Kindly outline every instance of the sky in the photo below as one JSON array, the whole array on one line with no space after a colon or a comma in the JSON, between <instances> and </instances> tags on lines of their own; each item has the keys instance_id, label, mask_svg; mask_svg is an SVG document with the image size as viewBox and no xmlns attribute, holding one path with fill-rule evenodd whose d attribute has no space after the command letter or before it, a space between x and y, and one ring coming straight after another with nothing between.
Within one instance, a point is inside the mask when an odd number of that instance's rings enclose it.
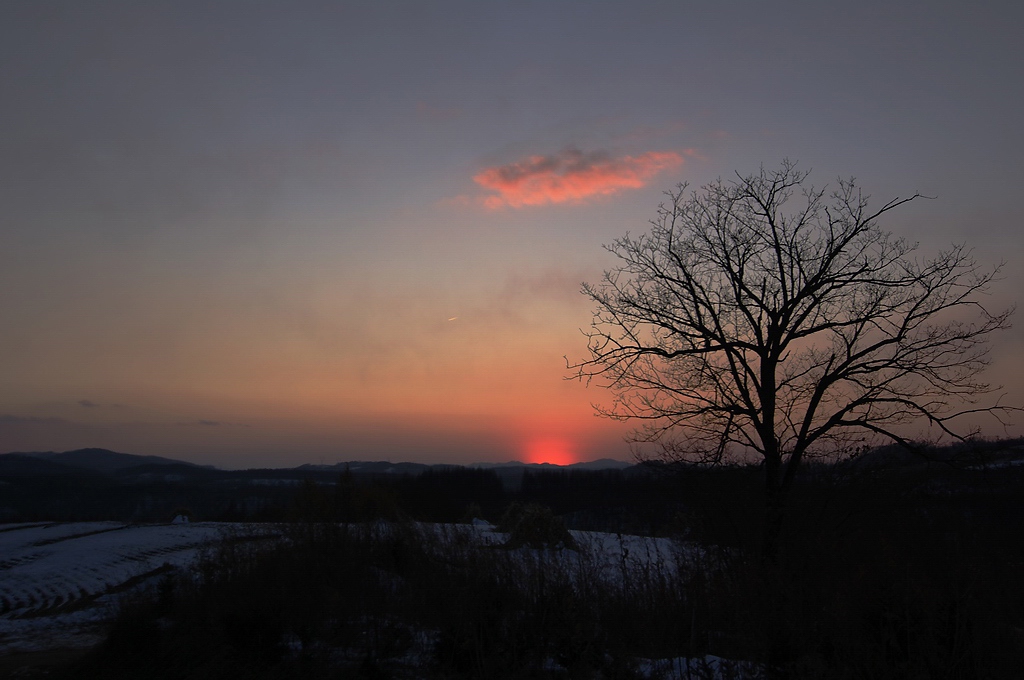
<instances>
[{"instance_id":1,"label":"sky","mask_svg":"<svg viewBox=\"0 0 1024 680\"><path fill-rule=\"evenodd\" d=\"M444 462L628 459L627 424L599 419L591 405L609 402L605 391L569 380L565 362L584 358L592 307L579 288L616 263L601 245L647 229L666 191L796 160L818 185L853 176L877 204L917 192L930 196L889 214L882 227L918 243L923 254L966 242L986 266L1007 263L990 301L999 308L1019 303L1024 259L1023 5L1009 2L777 2L570 2L179 2L4 2L0 10L0 452L101 447L235 468L374 459ZM1004 386L1004 403L1024 405L1024 331L1018 326L993 339L990 381ZM1009 429L984 430L990 436L1024 435L1020 416Z\"/></svg>"}]
</instances>

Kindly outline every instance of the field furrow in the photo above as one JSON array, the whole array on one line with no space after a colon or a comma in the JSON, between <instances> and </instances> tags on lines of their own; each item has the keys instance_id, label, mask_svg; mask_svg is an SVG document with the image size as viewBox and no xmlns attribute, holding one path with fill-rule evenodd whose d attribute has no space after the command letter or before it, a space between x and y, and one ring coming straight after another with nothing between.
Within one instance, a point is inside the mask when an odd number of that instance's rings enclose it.
<instances>
[{"instance_id":1,"label":"field furrow","mask_svg":"<svg viewBox=\"0 0 1024 680\"><path fill-rule=\"evenodd\" d=\"M110 619L112 598L145 583L170 569L187 566L195 560L202 547L220 538L232 525L208 524L176 525L127 525L115 522L85 522L80 523L0 525L0 655L15 651L29 651L94 641L98 623Z\"/></svg>"}]
</instances>

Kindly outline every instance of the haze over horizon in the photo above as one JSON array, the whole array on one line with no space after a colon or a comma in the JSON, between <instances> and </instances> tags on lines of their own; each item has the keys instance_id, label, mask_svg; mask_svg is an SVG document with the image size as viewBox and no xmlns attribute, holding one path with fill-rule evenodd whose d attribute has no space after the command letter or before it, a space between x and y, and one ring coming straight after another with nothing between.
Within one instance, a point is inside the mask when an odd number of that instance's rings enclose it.
<instances>
[{"instance_id":1,"label":"haze over horizon","mask_svg":"<svg viewBox=\"0 0 1024 680\"><path fill-rule=\"evenodd\" d=\"M628 460L623 436L632 426L596 418L591 405L611 395L566 379L566 360L582 359L592 309L578 288L615 264L601 244L646 230L665 191L684 181L692 187L794 158L819 185L854 175L876 205L918 192L935 199L914 201L887 216L881 226L919 244L923 258L955 242L967 242L983 264L1008 263L990 302L999 309L1019 302L1024 285L1024 205L1017 199L1024 174L1023 7L1012 3L787 3L768 12L750 0L697 7L675 2L437 2L7 3L0 8L0 301L0 452L98 447L232 468L380 459L426 462ZM993 338L991 381L1005 386L1005 404L1024 405L1024 324ZM1024 416L1006 430L981 422L988 437L1024 435Z\"/></svg>"}]
</instances>

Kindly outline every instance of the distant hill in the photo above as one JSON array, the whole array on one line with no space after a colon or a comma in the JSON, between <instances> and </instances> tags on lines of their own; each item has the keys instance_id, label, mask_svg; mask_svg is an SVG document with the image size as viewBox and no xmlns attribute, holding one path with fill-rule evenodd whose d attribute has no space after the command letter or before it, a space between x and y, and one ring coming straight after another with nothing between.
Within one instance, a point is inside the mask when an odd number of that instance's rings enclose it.
<instances>
[{"instance_id":1,"label":"distant hill","mask_svg":"<svg viewBox=\"0 0 1024 680\"><path fill-rule=\"evenodd\" d=\"M63 452L37 452L6 454L0 458L7 456L16 456L33 458L61 465L109 474L129 468L145 465L181 465L193 467L200 467L188 462L156 456L145 456L121 453L99 448L86 448Z\"/></svg>"},{"instance_id":2,"label":"distant hill","mask_svg":"<svg viewBox=\"0 0 1024 680\"><path fill-rule=\"evenodd\" d=\"M0 477L51 477L57 475L77 475L82 473L81 469L38 457L32 454L18 453L0 454Z\"/></svg>"},{"instance_id":3,"label":"distant hill","mask_svg":"<svg viewBox=\"0 0 1024 680\"><path fill-rule=\"evenodd\" d=\"M937 447L922 445L920 450L912 451L895 444L878 447L852 459L847 464L847 468L863 470L904 468L923 466L934 463L942 463L954 467L994 468L1024 464L1024 437L1011 439L966 441Z\"/></svg>"},{"instance_id":4,"label":"distant hill","mask_svg":"<svg viewBox=\"0 0 1024 680\"><path fill-rule=\"evenodd\" d=\"M343 472L347 467L353 474L393 474L397 475L406 474L417 475L433 468L443 467L441 468L454 467L447 465L434 465L406 462L394 463L387 461L351 461L328 465L305 464L293 469L300 471L314 471L318 472L329 471Z\"/></svg>"},{"instance_id":5,"label":"distant hill","mask_svg":"<svg viewBox=\"0 0 1024 680\"><path fill-rule=\"evenodd\" d=\"M0 474L37 475L70 474L79 469L106 474L118 474L136 468L135 472L155 472L169 473L168 467L176 467L178 473L205 470L215 470L214 466L202 465L159 456L127 454L100 448L85 448L64 452L19 452L0 454ZM519 461L510 461L501 463L481 462L465 466L449 464L430 464L409 462L371 461L351 461L328 465L305 464L292 468L278 468L273 472L284 473L290 470L309 473L341 472L348 468L353 474L368 475L418 475L430 470L464 467L479 469L493 469L497 471L530 470L588 470L621 469L632 467L631 463L606 458L593 461L581 462L563 466L549 463L526 463Z\"/></svg>"},{"instance_id":6,"label":"distant hill","mask_svg":"<svg viewBox=\"0 0 1024 680\"><path fill-rule=\"evenodd\" d=\"M575 469L584 470L623 469L632 467L631 463L606 458L598 460L564 465L548 463L526 463L519 461L510 461L501 463L481 462L468 465L440 464L429 464L406 462L393 463L386 461L351 461L328 465L305 464L293 469L300 471L320 472L329 471L343 471L347 468L352 474L372 474L417 475L429 470L459 468L483 469L500 471L510 469L521 470L571 470Z\"/></svg>"},{"instance_id":7,"label":"distant hill","mask_svg":"<svg viewBox=\"0 0 1024 680\"><path fill-rule=\"evenodd\" d=\"M477 462L468 467L486 469L518 467L533 469L581 469L590 470L613 469L623 469L633 467L632 463L606 458L588 462L580 462L567 465L560 465L549 463L526 463L519 461L512 461L501 463Z\"/></svg>"}]
</instances>

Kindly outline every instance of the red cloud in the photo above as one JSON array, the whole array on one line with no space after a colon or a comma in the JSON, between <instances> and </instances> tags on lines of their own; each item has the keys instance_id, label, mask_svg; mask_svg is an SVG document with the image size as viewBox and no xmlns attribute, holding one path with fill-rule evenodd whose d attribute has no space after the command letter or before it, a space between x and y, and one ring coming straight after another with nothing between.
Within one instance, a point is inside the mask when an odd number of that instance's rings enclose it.
<instances>
[{"instance_id":1,"label":"red cloud","mask_svg":"<svg viewBox=\"0 0 1024 680\"><path fill-rule=\"evenodd\" d=\"M650 178L664 170L677 167L683 163L683 157L675 152L650 152L637 156L612 157L604 151L585 153L573 148L569 148L557 154L549 156L531 156L524 160L506 165L487 168L473 178L478 185L498 194L484 199L484 206L495 209L505 206L517 207L569 202L577 203L594 196L611 195L623 190L643 187Z\"/></svg>"}]
</instances>

